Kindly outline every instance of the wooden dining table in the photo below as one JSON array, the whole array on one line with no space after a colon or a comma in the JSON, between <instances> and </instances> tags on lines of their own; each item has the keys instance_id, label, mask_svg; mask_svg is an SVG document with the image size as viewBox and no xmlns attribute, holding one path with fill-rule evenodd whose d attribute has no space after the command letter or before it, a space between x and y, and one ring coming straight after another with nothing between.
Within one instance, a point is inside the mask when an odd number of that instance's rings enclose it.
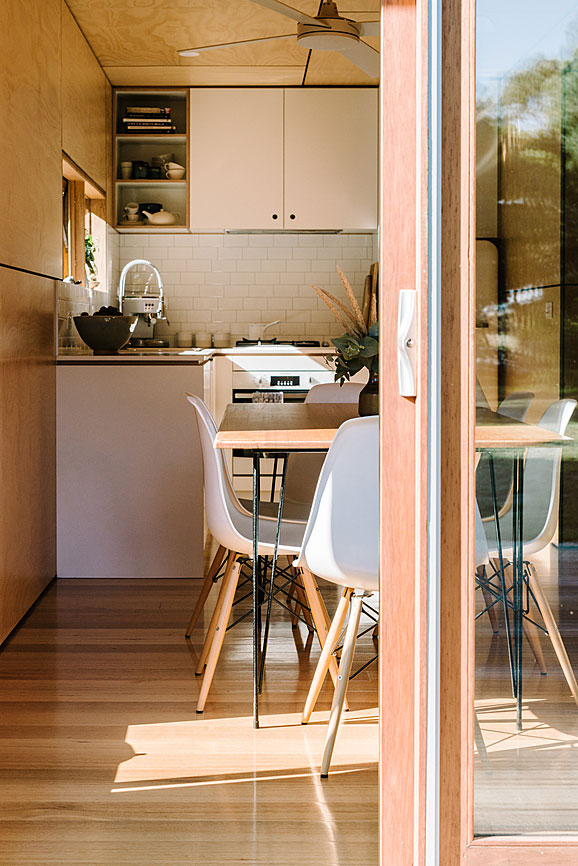
<instances>
[{"instance_id":1,"label":"wooden dining table","mask_svg":"<svg viewBox=\"0 0 578 866\"><path fill-rule=\"evenodd\" d=\"M324 451L328 450L341 424L358 416L357 406L353 404L279 403L240 403L227 406L214 441L214 447L220 449L243 449L251 453L253 458L253 724L259 728L259 695L267 641L261 642L257 613L260 609L258 563L259 525L257 517L261 495L260 462L264 456L273 455L286 458L289 453ZM492 483L496 532L498 541L501 578L505 593L505 575L493 467L493 455L498 452L510 454L513 462L512 508L514 525L517 529L513 550L513 625L510 646L513 689L517 707L517 725L521 730L522 684L521 680L522 660L523 524L523 483L524 459L528 447L558 445L571 439L537 426L518 421L485 408L478 408L476 412L475 435L475 451L488 453ZM273 560L275 564L283 507L285 468L282 475L277 521L277 538ZM271 587L275 577L273 568Z\"/></svg>"}]
</instances>

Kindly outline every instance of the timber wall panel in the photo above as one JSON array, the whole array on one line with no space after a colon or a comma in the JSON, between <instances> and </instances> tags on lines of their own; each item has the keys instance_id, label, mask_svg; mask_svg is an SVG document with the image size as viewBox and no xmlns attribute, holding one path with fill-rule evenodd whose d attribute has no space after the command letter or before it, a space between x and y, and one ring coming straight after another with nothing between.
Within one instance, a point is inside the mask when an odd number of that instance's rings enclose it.
<instances>
[{"instance_id":1,"label":"timber wall panel","mask_svg":"<svg viewBox=\"0 0 578 866\"><path fill-rule=\"evenodd\" d=\"M2 494L0 501L0 641L4 640L56 573L55 539L56 502L55 485L55 372L54 341L56 280L0 267L0 487Z\"/></svg>"},{"instance_id":2,"label":"timber wall panel","mask_svg":"<svg viewBox=\"0 0 578 866\"><path fill-rule=\"evenodd\" d=\"M0 161L0 264L11 266L60 277L62 268L61 255L62 231L61 226L61 175L60 26L60 0L3 0L0 36L0 91L4 99L0 116L0 137L2 157Z\"/></svg>"},{"instance_id":3,"label":"timber wall panel","mask_svg":"<svg viewBox=\"0 0 578 866\"><path fill-rule=\"evenodd\" d=\"M96 58L65 3L62 6L62 149L83 171L104 190L106 189L109 140L107 119L110 106L109 97L110 85Z\"/></svg>"}]
</instances>

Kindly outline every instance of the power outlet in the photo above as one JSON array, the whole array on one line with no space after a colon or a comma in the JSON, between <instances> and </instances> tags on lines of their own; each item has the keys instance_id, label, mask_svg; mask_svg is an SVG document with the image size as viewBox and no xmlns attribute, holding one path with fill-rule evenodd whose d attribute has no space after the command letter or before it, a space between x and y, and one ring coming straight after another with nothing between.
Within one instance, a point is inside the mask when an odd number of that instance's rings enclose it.
<instances>
[{"instance_id":1,"label":"power outlet","mask_svg":"<svg viewBox=\"0 0 578 866\"><path fill-rule=\"evenodd\" d=\"M546 302L545 305L545 318L550 320L553 319L553 302Z\"/></svg>"}]
</instances>

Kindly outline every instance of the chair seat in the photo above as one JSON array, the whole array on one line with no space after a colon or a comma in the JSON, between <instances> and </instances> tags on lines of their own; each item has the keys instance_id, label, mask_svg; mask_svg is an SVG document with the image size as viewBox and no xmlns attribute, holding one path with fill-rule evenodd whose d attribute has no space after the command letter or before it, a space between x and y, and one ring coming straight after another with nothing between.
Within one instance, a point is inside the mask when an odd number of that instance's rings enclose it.
<instances>
[{"instance_id":1,"label":"chair seat","mask_svg":"<svg viewBox=\"0 0 578 866\"><path fill-rule=\"evenodd\" d=\"M283 509L283 520L288 520L306 523L310 514L311 504L285 501ZM277 519L278 502L272 502L262 501L259 505L259 516ZM241 504L247 511L252 512L253 505L252 500L240 498L239 500Z\"/></svg>"},{"instance_id":2,"label":"chair seat","mask_svg":"<svg viewBox=\"0 0 578 866\"><path fill-rule=\"evenodd\" d=\"M253 549L252 544L253 522L252 515L238 509L230 511L230 517L239 536L236 540L235 547L238 553L245 555L252 556ZM306 526L305 522L292 522L283 520L281 526L280 539L278 551L279 555L296 556L301 547ZM261 516L259 520L259 556L271 556L273 553L277 523L276 519Z\"/></svg>"}]
</instances>

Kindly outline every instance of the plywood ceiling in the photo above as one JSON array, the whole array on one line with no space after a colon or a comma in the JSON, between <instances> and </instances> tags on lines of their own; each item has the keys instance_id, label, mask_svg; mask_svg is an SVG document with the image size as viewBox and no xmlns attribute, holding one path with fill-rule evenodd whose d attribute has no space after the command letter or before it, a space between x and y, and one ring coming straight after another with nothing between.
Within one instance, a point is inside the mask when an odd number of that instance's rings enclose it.
<instances>
[{"instance_id":1,"label":"plywood ceiling","mask_svg":"<svg viewBox=\"0 0 578 866\"><path fill-rule=\"evenodd\" d=\"M335 85L378 84L337 52L308 51L291 40L211 51L194 58L179 57L177 50L203 45L296 33L296 22L247 0L65 0L113 85L128 86L166 86L187 85L196 86ZM380 0L337 0L340 14L359 21L379 19ZM284 0L308 15L317 15L320 0ZM367 42L378 50L379 39L367 38Z\"/></svg>"}]
</instances>

